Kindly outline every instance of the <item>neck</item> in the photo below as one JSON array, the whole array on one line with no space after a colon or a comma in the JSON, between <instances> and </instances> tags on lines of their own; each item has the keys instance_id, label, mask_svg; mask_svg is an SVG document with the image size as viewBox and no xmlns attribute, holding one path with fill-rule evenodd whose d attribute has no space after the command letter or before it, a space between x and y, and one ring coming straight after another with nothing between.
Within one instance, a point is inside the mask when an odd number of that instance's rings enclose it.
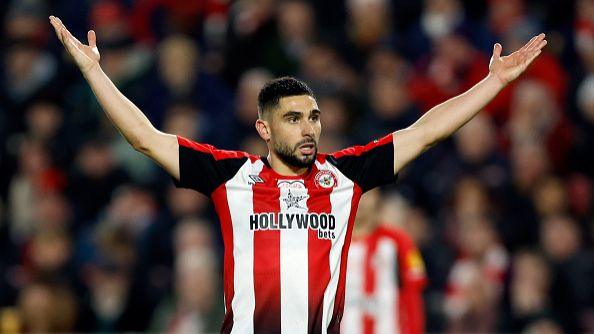
<instances>
[{"instance_id":1,"label":"neck","mask_svg":"<svg viewBox=\"0 0 594 334\"><path fill-rule=\"evenodd\" d=\"M267 157L268 162L273 170L278 174L286 176L297 176L306 173L308 169L307 167L297 167L286 163L272 152L271 149Z\"/></svg>"}]
</instances>

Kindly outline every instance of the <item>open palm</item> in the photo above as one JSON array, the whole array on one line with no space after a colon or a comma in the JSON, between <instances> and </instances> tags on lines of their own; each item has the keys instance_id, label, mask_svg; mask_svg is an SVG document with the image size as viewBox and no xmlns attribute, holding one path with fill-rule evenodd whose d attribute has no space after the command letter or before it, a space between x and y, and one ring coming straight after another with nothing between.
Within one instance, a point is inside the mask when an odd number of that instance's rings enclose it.
<instances>
[{"instance_id":1,"label":"open palm","mask_svg":"<svg viewBox=\"0 0 594 334\"><path fill-rule=\"evenodd\" d=\"M87 33L88 45L83 44L68 31L59 18L50 15L50 22L54 28L57 36L68 52L73 58L75 62L82 72L86 72L98 65L100 59L100 55L96 45L96 37L95 33L92 29Z\"/></svg>"},{"instance_id":2,"label":"open palm","mask_svg":"<svg viewBox=\"0 0 594 334\"><path fill-rule=\"evenodd\" d=\"M541 33L533 38L520 49L507 56L501 57L502 47L499 43L495 44L492 57L490 61L489 68L490 72L494 74L505 84L510 82L519 76L542 51L542 48L548 43L545 39L545 34Z\"/></svg>"}]
</instances>

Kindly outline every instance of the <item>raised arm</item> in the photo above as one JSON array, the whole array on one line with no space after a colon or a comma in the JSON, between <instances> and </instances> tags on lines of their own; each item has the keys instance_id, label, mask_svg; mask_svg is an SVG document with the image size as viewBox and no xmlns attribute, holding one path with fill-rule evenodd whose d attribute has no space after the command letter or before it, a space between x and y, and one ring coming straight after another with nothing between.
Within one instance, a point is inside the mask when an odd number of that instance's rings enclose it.
<instances>
[{"instance_id":1,"label":"raised arm","mask_svg":"<svg viewBox=\"0 0 594 334\"><path fill-rule=\"evenodd\" d=\"M57 17L50 16L50 21L55 30L57 36L72 57L90 86L103 110L111 121L134 149L148 156L160 165L175 178L179 180L179 150L176 136L158 131L150 122L146 116L128 99L122 94L99 66L100 55L96 43L96 36L93 30L89 31L87 35L89 45L83 44L71 34Z\"/></svg>"},{"instance_id":2,"label":"raised arm","mask_svg":"<svg viewBox=\"0 0 594 334\"><path fill-rule=\"evenodd\" d=\"M481 81L467 91L436 106L430 110L409 127L394 133L394 172L396 173L411 161L432 146L451 135L470 120L510 82L519 76L540 53L542 49L547 43L544 33L534 37L520 49L507 56L501 56L502 46L497 43L494 47L493 54L489 66L489 74Z\"/></svg>"}]
</instances>

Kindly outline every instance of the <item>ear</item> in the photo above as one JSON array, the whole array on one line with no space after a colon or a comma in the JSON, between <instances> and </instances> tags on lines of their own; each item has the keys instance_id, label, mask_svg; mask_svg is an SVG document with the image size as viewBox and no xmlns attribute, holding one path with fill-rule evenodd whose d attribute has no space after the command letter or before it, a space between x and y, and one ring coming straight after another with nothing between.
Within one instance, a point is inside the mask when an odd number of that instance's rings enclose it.
<instances>
[{"instance_id":1,"label":"ear","mask_svg":"<svg viewBox=\"0 0 594 334\"><path fill-rule=\"evenodd\" d=\"M263 139L267 142L270 140L270 130L268 122L262 119L257 119L255 123L255 127L260 137Z\"/></svg>"}]
</instances>

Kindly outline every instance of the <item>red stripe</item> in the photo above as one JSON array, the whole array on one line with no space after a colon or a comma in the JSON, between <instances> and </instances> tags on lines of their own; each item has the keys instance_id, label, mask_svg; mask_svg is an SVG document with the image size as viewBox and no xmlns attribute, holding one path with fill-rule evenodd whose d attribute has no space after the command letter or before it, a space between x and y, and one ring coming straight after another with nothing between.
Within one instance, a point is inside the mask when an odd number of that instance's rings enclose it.
<instances>
[{"instance_id":1,"label":"red stripe","mask_svg":"<svg viewBox=\"0 0 594 334\"><path fill-rule=\"evenodd\" d=\"M351 209L348 221L348 225L344 243L341 254L341 258L339 280L335 298L333 314L331 321L328 328L328 334L340 333L340 321L341 321L344 309L345 289L346 273L346 269L348 257L348 252L350 245L352 235L352 231L360 197L362 193L361 189L358 185L354 184L353 189L353 194L351 202Z\"/></svg>"},{"instance_id":2,"label":"red stripe","mask_svg":"<svg viewBox=\"0 0 594 334\"><path fill-rule=\"evenodd\" d=\"M224 247L224 285L225 305L226 311L222 326L221 333L230 333L233 326L233 318L232 301L234 297L234 272L233 241L233 232L232 223L225 184L221 184L211 195L218 216L220 220Z\"/></svg>"},{"instance_id":3,"label":"red stripe","mask_svg":"<svg viewBox=\"0 0 594 334\"><path fill-rule=\"evenodd\" d=\"M331 240L323 239L319 239L316 230L308 230L308 333L321 333L322 329L324 292L330 280L330 272L329 261L330 251L332 244ZM308 189L309 198L307 204L309 212L322 213L331 213L332 209L330 198L331 189L319 188L315 185L315 180L312 178L305 184ZM317 172L317 168L314 164L312 175Z\"/></svg>"},{"instance_id":4,"label":"red stripe","mask_svg":"<svg viewBox=\"0 0 594 334\"><path fill-rule=\"evenodd\" d=\"M280 333L281 327L280 290L280 230L254 231L254 243L253 247L254 251L254 291L255 299L254 322L254 333ZM274 185L261 183L256 183L253 187L253 209L254 213L276 213L280 212L280 189ZM259 175L265 180L272 182L273 178L264 176L266 168Z\"/></svg>"},{"instance_id":5,"label":"red stripe","mask_svg":"<svg viewBox=\"0 0 594 334\"><path fill-rule=\"evenodd\" d=\"M249 157L253 159L254 157L245 152L237 151L220 150L209 144L198 143L186 138L177 135L178 145L180 145L203 153L207 153L212 155L215 160Z\"/></svg>"}]
</instances>

